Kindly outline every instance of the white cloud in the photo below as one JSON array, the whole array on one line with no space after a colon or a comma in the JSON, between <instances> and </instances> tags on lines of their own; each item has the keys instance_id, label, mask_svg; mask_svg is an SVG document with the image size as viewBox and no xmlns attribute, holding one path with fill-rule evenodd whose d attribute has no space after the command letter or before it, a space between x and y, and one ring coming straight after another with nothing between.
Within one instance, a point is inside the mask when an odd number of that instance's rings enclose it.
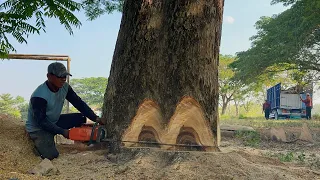
<instances>
[{"instance_id":1,"label":"white cloud","mask_svg":"<svg viewBox=\"0 0 320 180\"><path fill-rule=\"evenodd\" d=\"M233 24L235 20L232 16L226 16L224 19L224 21L228 24Z\"/></svg>"}]
</instances>

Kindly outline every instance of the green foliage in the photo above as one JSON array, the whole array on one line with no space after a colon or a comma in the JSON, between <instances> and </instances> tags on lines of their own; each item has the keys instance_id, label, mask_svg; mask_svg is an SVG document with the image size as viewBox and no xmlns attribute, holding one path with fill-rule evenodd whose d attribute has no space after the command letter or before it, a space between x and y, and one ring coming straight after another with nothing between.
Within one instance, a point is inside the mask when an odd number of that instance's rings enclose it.
<instances>
[{"instance_id":1,"label":"green foliage","mask_svg":"<svg viewBox=\"0 0 320 180\"><path fill-rule=\"evenodd\" d=\"M85 13L89 20L93 20L99 17L104 14L109 14L115 11L117 11L122 12L124 0L85 0L82 2L83 8L84 6Z\"/></svg>"},{"instance_id":2,"label":"green foliage","mask_svg":"<svg viewBox=\"0 0 320 180\"><path fill-rule=\"evenodd\" d=\"M10 44L6 34L10 34L20 43L26 43L25 37L23 37L25 34L30 33L35 33L35 32L39 33L39 30L31 25L23 21L27 19L25 18L20 15L9 12L9 13L0 12L0 58L2 57L6 57L6 55L11 51L15 51L14 47ZM0 5L0 9L1 11L1 7Z\"/></svg>"},{"instance_id":3,"label":"green foliage","mask_svg":"<svg viewBox=\"0 0 320 180\"><path fill-rule=\"evenodd\" d=\"M258 101L256 97L253 97L257 100L253 100L249 99L248 102L241 102L238 106L238 115L236 111L236 107L234 104L230 104L226 110L225 114L221 114L222 109L221 107L219 110L220 115L221 113L220 119L233 119L231 118L238 119L246 119L263 117L264 115L262 112L262 104L258 103ZM256 103L253 103L254 102Z\"/></svg>"},{"instance_id":4,"label":"green foliage","mask_svg":"<svg viewBox=\"0 0 320 180\"><path fill-rule=\"evenodd\" d=\"M320 71L320 45L319 47L320 39L320 18L320 1L308 0L295 1L293 0L275 0L271 3L283 3L286 5L292 5L289 9L278 15L271 17L261 17L255 26L258 31L257 35L251 37L252 42L252 46L249 50L237 53L236 61L230 65L230 66L236 70L236 77L247 83L255 82L262 75L269 72L271 76L278 72L295 69L302 71L307 74L313 71Z\"/></svg>"},{"instance_id":5,"label":"green foliage","mask_svg":"<svg viewBox=\"0 0 320 180\"><path fill-rule=\"evenodd\" d=\"M220 55L219 62L219 80L220 94L223 95L227 96L227 94L232 94L235 89L237 89L236 87L237 83L231 80L234 75L234 73L232 69L228 67L233 61L234 63L234 57L233 57L229 55Z\"/></svg>"},{"instance_id":6,"label":"green foliage","mask_svg":"<svg viewBox=\"0 0 320 180\"><path fill-rule=\"evenodd\" d=\"M222 115L224 114L227 107L230 102L241 97L246 93L247 93L243 84L239 81L234 79L234 71L228 66L236 59L232 56L228 55L220 55L219 58L219 65L218 69L219 73L219 93L222 103Z\"/></svg>"},{"instance_id":7,"label":"green foliage","mask_svg":"<svg viewBox=\"0 0 320 180\"><path fill-rule=\"evenodd\" d=\"M282 153L279 154L279 157L278 157L281 162L292 162L294 159L294 153L292 152L288 152L284 154Z\"/></svg>"},{"instance_id":8,"label":"green foliage","mask_svg":"<svg viewBox=\"0 0 320 180\"><path fill-rule=\"evenodd\" d=\"M246 116L242 114L240 114L239 117L239 119L246 119Z\"/></svg>"},{"instance_id":9,"label":"green foliage","mask_svg":"<svg viewBox=\"0 0 320 180\"><path fill-rule=\"evenodd\" d=\"M107 85L108 79L103 77L89 77L91 78L73 79L70 80L70 84L74 90L81 98L83 100L90 106L94 106L98 109L102 107L104 94Z\"/></svg>"},{"instance_id":10,"label":"green foliage","mask_svg":"<svg viewBox=\"0 0 320 180\"><path fill-rule=\"evenodd\" d=\"M74 108L70 102L69 104L69 111L67 111L67 103L65 102L63 106L61 114L62 112L62 114L71 113L79 113L79 112L75 107Z\"/></svg>"},{"instance_id":11,"label":"green foliage","mask_svg":"<svg viewBox=\"0 0 320 180\"><path fill-rule=\"evenodd\" d=\"M286 6L287 6L294 3L298 1L299 0L272 0L271 3L272 4L282 3Z\"/></svg>"},{"instance_id":12,"label":"green foliage","mask_svg":"<svg viewBox=\"0 0 320 180\"><path fill-rule=\"evenodd\" d=\"M20 104L18 108L19 110L21 115L21 119L23 120L27 120L28 114L28 110L29 104L25 102L21 104L21 106Z\"/></svg>"},{"instance_id":13,"label":"green foliage","mask_svg":"<svg viewBox=\"0 0 320 180\"><path fill-rule=\"evenodd\" d=\"M306 156L303 152L299 154L298 157L299 162L303 163L305 161L306 157Z\"/></svg>"},{"instance_id":14,"label":"green foliage","mask_svg":"<svg viewBox=\"0 0 320 180\"><path fill-rule=\"evenodd\" d=\"M18 96L15 98L11 96L12 95L5 93L7 94L1 94L0 97L0 114L4 114L12 116L16 118L21 118L21 113L20 109L23 108L25 108L25 101L23 97L19 96Z\"/></svg>"},{"instance_id":15,"label":"green foliage","mask_svg":"<svg viewBox=\"0 0 320 180\"><path fill-rule=\"evenodd\" d=\"M59 19L60 23L65 26L66 30L71 34L73 34L72 26L79 27L81 26L81 23L73 13L81 10L81 4L71 0L7 0L0 5L0 58L5 58L9 52L16 51L8 39L8 35L12 35L19 43L27 43L26 38L31 34L35 33L40 34L41 30L45 31L45 27L46 27L44 18L55 18ZM32 19L36 19L34 23L29 23Z\"/></svg>"},{"instance_id":16,"label":"green foliage","mask_svg":"<svg viewBox=\"0 0 320 180\"><path fill-rule=\"evenodd\" d=\"M235 132L235 137L241 139L244 143L244 145L252 147L256 147L260 145L261 140L260 135L259 133L255 131L239 130Z\"/></svg>"},{"instance_id":17,"label":"green foliage","mask_svg":"<svg viewBox=\"0 0 320 180\"><path fill-rule=\"evenodd\" d=\"M57 18L71 36L73 33L73 27L79 28L81 24L80 20L73 14L83 9L90 20L93 20L106 13L111 13L115 11L122 11L124 0L82 0L79 2L71 0L7 0L0 4L0 59L6 58L9 53L16 50L10 42L9 43L8 36L10 35L20 43L27 43L27 37L31 34L40 34L41 31L45 32L46 27L45 18Z\"/></svg>"}]
</instances>

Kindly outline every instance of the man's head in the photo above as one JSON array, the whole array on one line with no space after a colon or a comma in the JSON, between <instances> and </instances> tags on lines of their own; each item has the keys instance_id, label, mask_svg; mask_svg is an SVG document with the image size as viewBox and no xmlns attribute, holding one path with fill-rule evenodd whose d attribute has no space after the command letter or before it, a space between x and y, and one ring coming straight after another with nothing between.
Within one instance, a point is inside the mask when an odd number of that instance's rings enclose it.
<instances>
[{"instance_id":1,"label":"man's head","mask_svg":"<svg viewBox=\"0 0 320 180\"><path fill-rule=\"evenodd\" d=\"M48 81L53 85L58 88L61 88L64 84L68 75L72 76L67 70L65 66L61 63L57 62L53 62L55 63L51 63L48 67L47 72Z\"/></svg>"},{"instance_id":2,"label":"man's head","mask_svg":"<svg viewBox=\"0 0 320 180\"><path fill-rule=\"evenodd\" d=\"M310 97L310 94L308 93L305 94L307 95L305 96Z\"/></svg>"}]
</instances>

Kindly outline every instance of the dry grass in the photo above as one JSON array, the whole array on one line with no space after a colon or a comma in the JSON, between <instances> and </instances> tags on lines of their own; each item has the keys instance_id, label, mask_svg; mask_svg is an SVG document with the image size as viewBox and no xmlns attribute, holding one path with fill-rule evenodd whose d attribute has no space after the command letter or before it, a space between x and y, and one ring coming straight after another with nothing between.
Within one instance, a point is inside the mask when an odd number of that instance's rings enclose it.
<instances>
[{"instance_id":1,"label":"dry grass","mask_svg":"<svg viewBox=\"0 0 320 180\"><path fill-rule=\"evenodd\" d=\"M263 118L255 118L239 119L233 118L235 119L222 119L220 120L221 124L229 124L246 126L250 126L254 128L260 128L279 127L302 127L303 123L307 123L310 128L320 128L320 120L317 119L313 120L306 120L302 119L290 120L282 119L284 120L273 120L275 119L266 120Z\"/></svg>"}]
</instances>

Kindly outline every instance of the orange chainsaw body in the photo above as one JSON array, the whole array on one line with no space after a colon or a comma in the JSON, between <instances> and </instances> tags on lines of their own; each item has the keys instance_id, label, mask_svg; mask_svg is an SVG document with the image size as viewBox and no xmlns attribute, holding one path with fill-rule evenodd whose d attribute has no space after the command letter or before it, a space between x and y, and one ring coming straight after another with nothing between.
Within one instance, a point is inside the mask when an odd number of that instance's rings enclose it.
<instances>
[{"instance_id":1,"label":"orange chainsaw body","mask_svg":"<svg viewBox=\"0 0 320 180\"><path fill-rule=\"evenodd\" d=\"M93 129L93 124L83 124L83 125L79 127L71 128L69 131L69 138L70 140L79 141L85 142L90 141L91 134ZM94 134L92 138L93 141L96 141L97 139L97 134L99 126L96 126L94 129Z\"/></svg>"}]
</instances>

